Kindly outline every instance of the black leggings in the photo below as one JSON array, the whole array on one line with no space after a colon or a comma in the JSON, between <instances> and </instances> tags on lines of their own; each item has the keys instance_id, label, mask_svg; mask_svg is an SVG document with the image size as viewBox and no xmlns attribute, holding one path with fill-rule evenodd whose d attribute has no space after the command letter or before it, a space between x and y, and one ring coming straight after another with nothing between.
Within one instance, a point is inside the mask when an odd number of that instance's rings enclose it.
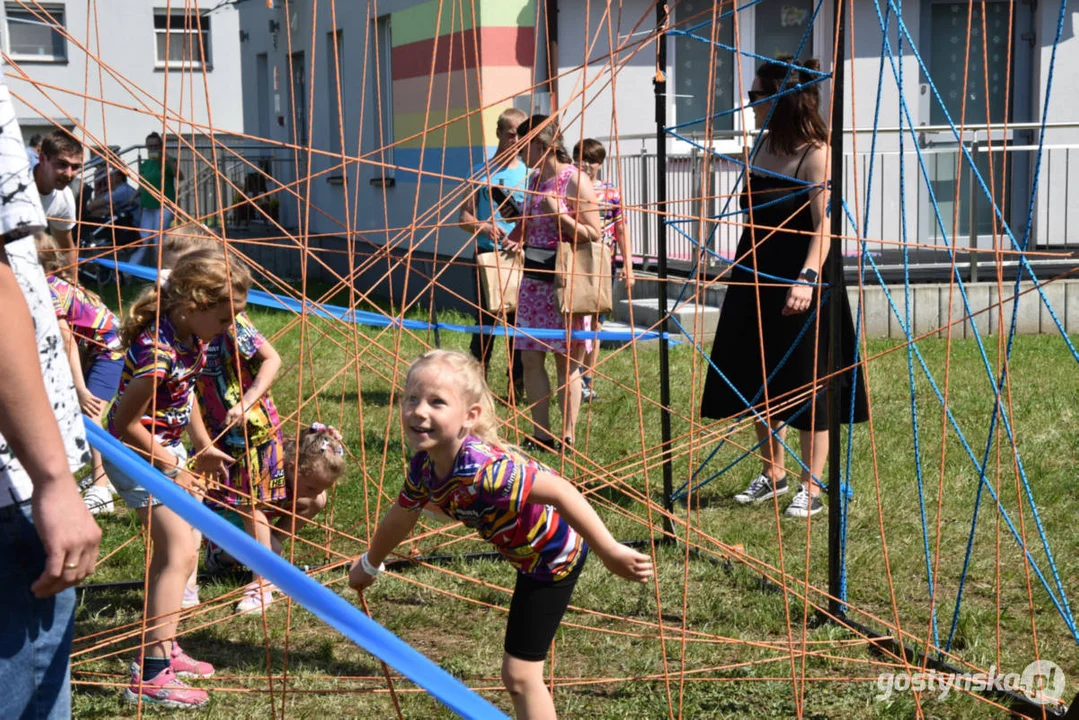
<instances>
[{"instance_id":1,"label":"black leggings","mask_svg":"<svg viewBox=\"0 0 1079 720\"><path fill-rule=\"evenodd\" d=\"M587 557L582 557L573 571L564 579L556 581L543 581L518 573L510 608L505 637L504 651L512 657L527 661L542 661L546 658Z\"/></svg>"}]
</instances>

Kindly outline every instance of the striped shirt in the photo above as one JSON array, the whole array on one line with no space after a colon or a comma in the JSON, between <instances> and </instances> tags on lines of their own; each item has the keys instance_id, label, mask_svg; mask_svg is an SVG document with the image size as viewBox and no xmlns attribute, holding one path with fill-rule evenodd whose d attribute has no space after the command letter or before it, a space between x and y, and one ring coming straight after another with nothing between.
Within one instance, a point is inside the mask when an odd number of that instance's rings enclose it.
<instances>
[{"instance_id":1,"label":"striped shirt","mask_svg":"<svg viewBox=\"0 0 1079 720\"><path fill-rule=\"evenodd\" d=\"M465 439L449 477L443 480L436 477L433 463L424 451L413 457L398 503L408 510L418 510L431 501L452 518L477 531L482 538L492 544L520 572L539 580L551 581L560 580L569 575L585 557L587 547L580 535L551 506L527 503L527 499L537 472L550 472L547 468L514 451L486 444L471 434Z\"/></svg>"},{"instance_id":2,"label":"striped shirt","mask_svg":"<svg viewBox=\"0 0 1079 720\"><path fill-rule=\"evenodd\" d=\"M181 443L183 433L190 420L192 409L192 393L197 377L205 363L204 343L194 335L190 345L182 343L177 336L176 331L166 314L162 314L156 327L152 326L143 331L132 343L127 352L117 397L122 397L129 383L138 378L151 377L155 379L156 400L151 400L146 413L141 419L142 425L163 444ZM121 437L120 429L115 424L115 413L118 403L113 404L108 417L108 430L115 437Z\"/></svg>"},{"instance_id":3,"label":"striped shirt","mask_svg":"<svg viewBox=\"0 0 1079 720\"><path fill-rule=\"evenodd\" d=\"M71 327L81 351L91 358L95 358L103 352L109 361L123 358L124 354L118 334L119 322L114 313L104 305L92 302L82 288L54 275L48 275L47 279L53 303L53 307L57 318L66 320Z\"/></svg>"}]
</instances>

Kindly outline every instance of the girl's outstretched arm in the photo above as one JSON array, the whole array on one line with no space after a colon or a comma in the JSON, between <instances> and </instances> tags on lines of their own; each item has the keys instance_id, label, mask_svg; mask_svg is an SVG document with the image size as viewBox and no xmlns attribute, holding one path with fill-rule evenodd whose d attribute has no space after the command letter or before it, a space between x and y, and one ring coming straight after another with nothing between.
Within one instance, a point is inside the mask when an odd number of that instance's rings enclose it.
<instances>
[{"instance_id":1,"label":"girl's outstretched arm","mask_svg":"<svg viewBox=\"0 0 1079 720\"><path fill-rule=\"evenodd\" d=\"M638 582L646 582L653 576L653 565L649 557L617 542L587 500L566 480L548 472L538 472L525 502L536 504L547 504L553 506L572 528L579 533L611 572L626 579Z\"/></svg>"},{"instance_id":2,"label":"girl's outstretched arm","mask_svg":"<svg viewBox=\"0 0 1079 720\"><path fill-rule=\"evenodd\" d=\"M401 543L410 534L420 515L419 511L406 509L396 502L386 514L378 525L366 554L370 564L377 568L397 545ZM352 567L349 579L350 586L359 592L372 584L376 577L364 571L361 561L357 560Z\"/></svg>"}]
</instances>

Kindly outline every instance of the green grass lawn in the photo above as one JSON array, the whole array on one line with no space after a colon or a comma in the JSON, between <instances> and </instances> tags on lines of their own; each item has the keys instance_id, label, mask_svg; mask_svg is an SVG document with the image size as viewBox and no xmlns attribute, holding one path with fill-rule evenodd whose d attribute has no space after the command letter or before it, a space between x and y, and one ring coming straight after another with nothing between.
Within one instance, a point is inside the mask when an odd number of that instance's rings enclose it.
<instances>
[{"instance_id":1,"label":"green grass lawn","mask_svg":"<svg viewBox=\"0 0 1079 720\"><path fill-rule=\"evenodd\" d=\"M779 518L771 503L747 510L731 499L760 469L748 459L675 507L675 534L701 550L687 556L684 542L656 546L659 584L636 588L609 575L594 557L587 565L556 643L553 666L556 705L564 718L761 717L907 718L919 712L914 694L900 693L878 702L875 679L895 658L870 654L858 635L830 624L805 623L814 607L827 604L827 513L806 522ZM920 432L916 456L906 352L895 340L869 342L873 429L861 424L853 432L847 592L853 619L884 629L880 622L903 628L908 644L921 649L932 636L925 542L934 568L939 642L948 636L977 490L977 473L920 368L915 362L914 400ZM286 359L272 392L282 414L339 425L346 437L351 466L320 526L306 528L294 546L296 563L314 565L355 557L400 486L407 457L394 406L406 366L434 337L311 319L302 333L295 315L251 308L250 315ZM396 717L380 664L298 606L280 602L263 617L230 617L243 578L225 577L203 585L204 606L184 616L182 642L193 655L216 664L217 677L199 684L214 691L205 718ZM423 522L423 537L398 549L403 553L453 555L439 566L412 566L386 575L366 594L370 612L379 622L501 707L510 708L497 676L513 571L504 561L460 557L486 548L461 529ZM602 516L619 539L660 537L661 476L658 347L647 344L603 354L598 400L582 412L577 455L541 457L590 494ZM983 501L962 608L951 652L979 668L1019 672L1037 656L1060 664L1069 678L1065 700L1076 695L1079 668L1075 641L986 494ZM1011 430L1066 593L1075 593L1076 561L1076 363L1060 337L1017 337L1009 368ZM73 665L76 716L99 718L134 715L118 698L141 618L142 590L109 589L86 592L78 609ZM975 342L931 339L917 345L942 393L947 372L948 408L979 461L984 453L995 400ZM690 426L705 368L703 359L685 343L671 353L675 487L685 482L715 445L720 425ZM997 443L990 449L990 481L1052 587L1053 581L1029 504L1021 503L1011 441L998 423ZM141 580L145 556L133 513L102 516L104 561L93 581ZM919 703L924 717L1006 717L1004 710L955 691L943 700L924 694ZM405 718L447 717L448 711L396 675L394 685ZM742 429L714 457L700 478L719 471L751 444L752 430ZM313 575L356 603L339 565ZM506 397L505 354L499 347L492 363L491 388ZM467 350L469 337L443 331L441 347ZM928 538L923 540L917 473L920 458ZM504 406L500 410L521 432L530 429L519 412ZM725 547L745 547L731 564L717 559ZM997 366L997 338L988 338L990 362ZM443 321L470 322L451 313ZM775 583L761 583L762 569Z\"/></svg>"}]
</instances>

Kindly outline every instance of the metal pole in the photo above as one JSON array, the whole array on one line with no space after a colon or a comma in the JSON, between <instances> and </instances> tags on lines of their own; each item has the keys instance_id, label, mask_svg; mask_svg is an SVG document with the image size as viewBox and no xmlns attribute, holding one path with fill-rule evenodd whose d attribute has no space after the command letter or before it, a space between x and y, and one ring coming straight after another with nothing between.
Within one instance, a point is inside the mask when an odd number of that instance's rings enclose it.
<instances>
[{"instance_id":1,"label":"metal pole","mask_svg":"<svg viewBox=\"0 0 1079 720\"><path fill-rule=\"evenodd\" d=\"M836 372L840 365L842 344L840 315L843 265L841 244L844 233L844 215L842 211L843 187L844 108L843 99L845 72L845 46L846 18L844 0L834 0L834 9L836 20L836 63L832 73L833 95L831 125L831 193L830 230L832 237L829 254L826 260L828 269L828 308L829 344L827 368L831 377L827 385L829 447L828 468L828 488L829 604L829 613L838 619L844 615L842 578L843 572L840 548L841 542L841 517L844 499L841 483L840 422L839 384Z\"/></svg>"},{"instance_id":2,"label":"metal pole","mask_svg":"<svg viewBox=\"0 0 1079 720\"><path fill-rule=\"evenodd\" d=\"M970 152L971 158L968 188L969 198L969 232L968 234L970 283L978 282L977 236L978 232L976 208L977 202L977 194L974 187L976 162L979 149L979 144L976 138L972 143ZM960 161L963 155L960 153Z\"/></svg>"},{"instance_id":3,"label":"metal pole","mask_svg":"<svg viewBox=\"0 0 1079 720\"><path fill-rule=\"evenodd\" d=\"M641 192L641 201L642 207L646 207L649 201L648 184L648 164L647 149L643 142L640 152L640 159L639 180ZM647 217L645 217L642 223L643 233L643 256L642 270L647 271L653 255L651 239L648 224Z\"/></svg>"},{"instance_id":4,"label":"metal pole","mask_svg":"<svg viewBox=\"0 0 1079 720\"><path fill-rule=\"evenodd\" d=\"M667 89L666 76L667 60L665 31L668 25L668 5L662 1L656 5L657 39L657 66L654 80L657 156L657 194L656 203L658 308L661 336L659 347L663 496L663 505L669 514L664 517L663 528L667 538L674 540L673 524L670 515L673 511L673 473L671 453L671 404L667 309L667 231L665 219L667 195L666 174L666 123Z\"/></svg>"}]
</instances>

